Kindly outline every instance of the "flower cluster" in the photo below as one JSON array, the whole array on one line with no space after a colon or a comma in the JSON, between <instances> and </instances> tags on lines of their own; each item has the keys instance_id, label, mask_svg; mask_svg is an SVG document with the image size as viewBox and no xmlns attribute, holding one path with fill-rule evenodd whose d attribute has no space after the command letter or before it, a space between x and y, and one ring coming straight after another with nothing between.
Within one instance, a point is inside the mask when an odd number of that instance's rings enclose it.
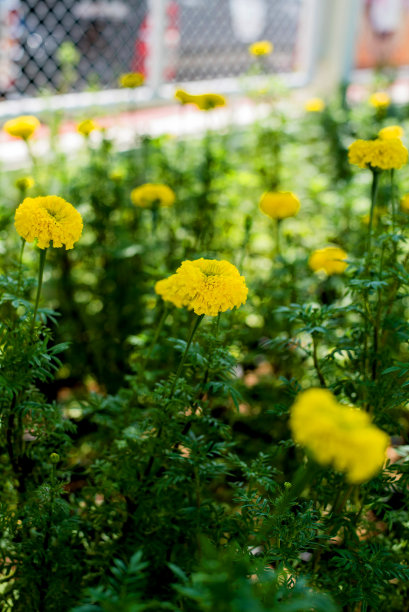
<instances>
[{"instance_id":1,"label":"flower cluster","mask_svg":"<svg viewBox=\"0 0 409 612\"><path fill-rule=\"evenodd\" d=\"M194 104L199 110L203 110L207 111L219 107L226 106L226 99L222 96L218 94L208 93L197 95L190 94L183 90L180 89L175 92L175 98L183 104Z\"/></svg>"},{"instance_id":2,"label":"flower cluster","mask_svg":"<svg viewBox=\"0 0 409 612\"><path fill-rule=\"evenodd\" d=\"M325 102L320 98L316 97L310 99L305 102L304 107L307 112L320 112L324 110L325 108Z\"/></svg>"},{"instance_id":3,"label":"flower cluster","mask_svg":"<svg viewBox=\"0 0 409 612\"><path fill-rule=\"evenodd\" d=\"M357 140L352 143L349 148L348 155L349 162L362 168L369 168L381 170L398 169L402 167L408 160L408 151L399 138L380 138L373 140Z\"/></svg>"},{"instance_id":4,"label":"flower cluster","mask_svg":"<svg viewBox=\"0 0 409 612\"><path fill-rule=\"evenodd\" d=\"M145 78L143 74L139 72L133 72L129 73L125 73L120 75L119 80L119 85L124 88L136 88L141 86L144 84Z\"/></svg>"},{"instance_id":5,"label":"flower cluster","mask_svg":"<svg viewBox=\"0 0 409 612\"><path fill-rule=\"evenodd\" d=\"M85 119L79 123L77 127L77 131L84 136L88 137L89 136L91 132L101 129L100 125L95 121L91 119Z\"/></svg>"},{"instance_id":6,"label":"flower cluster","mask_svg":"<svg viewBox=\"0 0 409 612\"><path fill-rule=\"evenodd\" d=\"M201 258L195 261L185 260L173 275L156 283L155 288L156 293L179 308L185 306L192 310L198 315L206 315L215 316L220 312L240 306L246 302L248 291L244 278L234 265L224 260L212 260Z\"/></svg>"},{"instance_id":7,"label":"flower cluster","mask_svg":"<svg viewBox=\"0 0 409 612\"><path fill-rule=\"evenodd\" d=\"M15 137L19 137L25 140L29 139L40 126L40 121L34 116L28 115L24 115L13 119L8 120L4 125L4 130L10 135Z\"/></svg>"},{"instance_id":8,"label":"flower cluster","mask_svg":"<svg viewBox=\"0 0 409 612\"><path fill-rule=\"evenodd\" d=\"M343 273L348 265L345 259L347 258L347 254L342 248L331 246L316 250L311 254L308 262L311 269L315 271L324 270L328 275L339 274Z\"/></svg>"},{"instance_id":9,"label":"flower cluster","mask_svg":"<svg viewBox=\"0 0 409 612\"><path fill-rule=\"evenodd\" d=\"M300 206L300 202L296 195L291 192L266 192L261 197L259 205L262 212L274 219L282 219L294 216L298 213Z\"/></svg>"},{"instance_id":10,"label":"flower cluster","mask_svg":"<svg viewBox=\"0 0 409 612\"><path fill-rule=\"evenodd\" d=\"M381 129L378 134L379 138L384 139L388 139L395 138L402 139L403 135L404 135L404 131L402 127L397 125L390 125L392 126L388 126Z\"/></svg>"},{"instance_id":11,"label":"flower cluster","mask_svg":"<svg viewBox=\"0 0 409 612\"><path fill-rule=\"evenodd\" d=\"M262 56L271 54L274 48L273 44L270 41L264 40L262 41L258 41L250 45L248 49L250 54L254 56Z\"/></svg>"},{"instance_id":12,"label":"flower cluster","mask_svg":"<svg viewBox=\"0 0 409 612\"><path fill-rule=\"evenodd\" d=\"M81 214L73 206L60 197L51 195L42 197L26 198L18 207L15 214L15 227L20 236L30 243L37 239L37 246L41 249L49 248L51 240L53 247L61 247L65 245L66 250L71 249L81 236L83 225Z\"/></svg>"},{"instance_id":13,"label":"flower cluster","mask_svg":"<svg viewBox=\"0 0 409 612\"><path fill-rule=\"evenodd\" d=\"M325 466L332 466L335 470L345 473L348 481L353 484L359 484L372 478L380 471L384 463L386 449L389 443L389 436L373 424L367 413L352 407L339 404L330 391L322 389L312 389L300 393L291 409L290 424L294 440L309 450L317 462Z\"/></svg>"},{"instance_id":14,"label":"flower cluster","mask_svg":"<svg viewBox=\"0 0 409 612\"><path fill-rule=\"evenodd\" d=\"M175 194L171 188L163 184L157 184L147 183L132 190L131 195L131 200L135 206L146 208L154 207L156 205L162 207L169 207L173 205L175 201Z\"/></svg>"}]
</instances>

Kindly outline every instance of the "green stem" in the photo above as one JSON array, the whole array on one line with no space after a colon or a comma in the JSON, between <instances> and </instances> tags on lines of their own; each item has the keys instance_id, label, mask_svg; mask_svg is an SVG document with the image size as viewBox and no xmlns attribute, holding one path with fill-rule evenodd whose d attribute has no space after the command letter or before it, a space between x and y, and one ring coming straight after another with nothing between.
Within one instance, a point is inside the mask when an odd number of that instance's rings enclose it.
<instances>
[{"instance_id":1,"label":"green stem","mask_svg":"<svg viewBox=\"0 0 409 612\"><path fill-rule=\"evenodd\" d=\"M394 169L391 169L390 174L390 182L391 194L392 214L392 227L393 233L395 232L396 220L396 211L394 193Z\"/></svg>"},{"instance_id":2,"label":"green stem","mask_svg":"<svg viewBox=\"0 0 409 612\"><path fill-rule=\"evenodd\" d=\"M24 249L26 241L23 237L22 240L19 259L19 261L18 282L17 283L17 296L19 296L20 290L21 281L22 273L22 262Z\"/></svg>"},{"instance_id":3,"label":"green stem","mask_svg":"<svg viewBox=\"0 0 409 612\"><path fill-rule=\"evenodd\" d=\"M378 188L379 178L379 172L375 170L372 170L373 179L371 189L371 202L369 223L368 232L367 252L366 255L367 267L370 262L371 249L372 245L373 223L375 206L376 206Z\"/></svg>"},{"instance_id":4,"label":"green stem","mask_svg":"<svg viewBox=\"0 0 409 612\"><path fill-rule=\"evenodd\" d=\"M33 169L36 168L37 164L37 160L34 154L31 144L30 140L27 138L24 139L26 144L29 157L32 163Z\"/></svg>"},{"instance_id":5,"label":"green stem","mask_svg":"<svg viewBox=\"0 0 409 612\"><path fill-rule=\"evenodd\" d=\"M39 271L38 278L37 291L34 309L34 312L30 330L30 334L32 334L34 330L35 322L39 303L42 286L44 268L46 256L47 249L40 249L40 256Z\"/></svg>"},{"instance_id":6,"label":"green stem","mask_svg":"<svg viewBox=\"0 0 409 612\"><path fill-rule=\"evenodd\" d=\"M280 236L280 231L281 219L276 219L275 222L275 256L277 257L281 255Z\"/></svg>"},{"instance_id":7,"label":"green stem","mask_svg":"<svg viewBox=\"0 0 409 612\"><path fill-rule=\"evenodd\" d=\"M141 365L143 370L145 368L150 358L152 352L156 344L169 311L168 306L165 302L163 306L163 311L160 318L157 326L152 340L149 347L146 355Z\"/></svg>"},{"instance_id":8,"label":"green stem","mask_svg":"<svg viewBox=\"0 0 409 612\"><path fill-rule=\"evenodd\" d=\"M327 387L325 379L321 370L319 362L317 353L318 345L317 339L314 333L312 334L313 352L313 362L321 387L325 388Z\"/></svg>"},{"instance_id":9,"label":"green stem","mask_svg":"<svg viewBox=\"0 0 409 612\"><path fill-rule=\"evenodd\" d=\"M183 354L175 375L169 395L170 400L173 396L177 382L180 377L187 355L195 334L204 316L203 314L198 316L193 323L189 337Z\"/></svg>"}]
</instances>

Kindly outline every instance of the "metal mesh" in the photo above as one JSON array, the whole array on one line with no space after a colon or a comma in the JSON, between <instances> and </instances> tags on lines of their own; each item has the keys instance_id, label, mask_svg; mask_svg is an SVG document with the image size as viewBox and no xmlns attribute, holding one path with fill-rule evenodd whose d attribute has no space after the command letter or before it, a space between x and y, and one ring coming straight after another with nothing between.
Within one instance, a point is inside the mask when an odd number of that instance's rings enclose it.
<instances>
[{"instance_id":1,"label":"metal mesh","mask_svg":"<svg viewBox=\"0 0 409 612\"><path fill-rule=\"evenodd\" d=\"M7 94L35 94L42 90L54 91L81 91L92 85L104 88L116 86L120 73L136 70L144 71L149 79L150 33L153 27L148 14L148 0L25 0L19 4L21 23L19 35L20 49L17 76ZM265 39L274 42L274 54L263 59L265 72L290 72L295 70L295 51L302 7L305 0L165 0L165 26L163 34L163 82L200 80L241 75L251 68L252 60L248 52L248 45L255 40ZM62 69L61 46L72 42L79 55L74 75L68 81Z\"/></svg>"}]
</instances>

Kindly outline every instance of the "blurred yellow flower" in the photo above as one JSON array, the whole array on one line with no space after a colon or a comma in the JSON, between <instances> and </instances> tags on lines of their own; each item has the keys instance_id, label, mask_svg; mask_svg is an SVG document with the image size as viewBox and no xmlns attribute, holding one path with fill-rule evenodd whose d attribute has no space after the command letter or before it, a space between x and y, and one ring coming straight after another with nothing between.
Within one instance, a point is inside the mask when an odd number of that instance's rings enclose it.
<instances>
[{"instance_id":1,"label":"blurred yellow flower","mask_svg":"<svg viewBox=\"0 0 409 612\"><path fill-rule=\"evenodd\" d=\"M374 140L356 140L349 146L348 153L349 162L362 168L366 168L370 167L374 169L386 170L389 169L399 169L408 161L408 151L399 138L391 138L383 139L379 138Z\"/></svg>"},{"instance_id":2,"label":"blurred yellow flower","mask_svg":"<svg viewBox=\"0 0 409 612\"><path fill-rule=\"evenodd\" d=\"M112 170L109 175L109 177L113 182L117 182L117 183L121 182L124 178L125 177L125 173L124 170L120 169L115 169L117 170Z\"/></svg>"},{"instance_id":3,"label":"blurred yellow flower","mask_svg":"<svg viewBox=\"0 0 409 612\"><path fill-rule=\"evenodd\" d=\"M274 219L283 219L289 217L295 216L298 212L300 208L300 202L296 195L291 192L266 192L261 197L259 204L261 210L267 215Z\"/></svg>"},{"instance_id":4,"label":"blurred yellow flower","mask_svg":"<svg viewBox=\"0 0 409 612\"><path fill-rule=\"evenodd\" d=\"M219 312L238 307L246 302L248 291L245 280L234 265L224 260L211 260L201 258L195 261L185 260L173 275L156 283L155 290L164 300L169 301L178 307L185 306L193 311L198 315L216 316Z\"/></svg>"},{"instance_id":5,"label":"blurred yellow flower","mask_svg":"<svg viewBox=\"0 0 409 612\"><path fill-rule=\"evenodd\" d=\"M386 452L389 442L389 436L373 424L368 414L356 408L339 404L329 390L315 388L300 393L291 409L290 418L290 426L294 440L309 450L317 462L325 466L330 466L346 475L346 479L352 484L358 484L373 478L383 467L386 457Z\"/></svg>"},{"instance_id":6,"label":"blurred yellow flower","mask_svg":"<svg viewBox=\"0 0 409 612\"><path fill-rule=\"evenodd\" d=\"M306 101L304 107L307 112L320 112L324 110L325 108L325 102L320 98L316 97L310 99Z\"/></svg>"},{"instance_id":7,"label":"blurred yellow flower","mask_svg":"<svg viewBox=\"0 0 409 612\"><path fill-rule=\"evenodd\" d=\"M8 120L4 125L3 128L9 135L22 138L22 139L26 140L32 136L36 130L40 127L40 123L38 119L34 116L28 115L24 115L13 119Z\"/></svg>"},{"instance_id":8,"label":"blurred yellow flower","mask_svg":"<svg viewBox=\"0 0 409 612\"><path fill-rule=\"evenodd\" d=\"M331 246L324 248L315 250L310 256L308 261L310 268L314 271L324 270L328 275L339 274L343 273L348 265L345 260L347 258L347 254L342 248Z\"/></svg>"},{"instance_id":9,"label":"blurred yellow flower","mask_svg":"<svg viewBox=\"0 0 409 612\"><path fill-rule=\"evenodd\" d=\"M175 194L171 188L163 184L157 184L147 183L136 188L131 191L131 200L137 207L148 208L157 205L163 207L169 207L173 205L175 201Z\"/></svg>"},{"instance_id":10,"label":"blurred yellow flower","mask_svg":"<svg viewBox=\"0 0 409 612\"><path fill-rule=\"evenodd\" d=\"M37 246L41 249L49 248L51 240L53 247L60 247L64 245L67 250L73 248L74 244L81 236L83 225L81 214L73 206L60 197L52 195L33 198L25 198L18 207L15 214L15 226L19 235L27 241L31 242L37 239Z\"/></svg>"},{"instance_id":11,"label":"blurred yellow flower","mask_svg":"<svg viewBox=\"0 0 409 612\"><path fill-rule=\"evenodd\" d=\"M384 92L378 92L374 93L370 96L369 101L370 105L377 109L385 109L390 105L391 101L391 99L388 93Z\"/></svg>"},{"instance_id":12,"label":"blurred yellow flower","mask_svg":"<svg viewBox=\"0 0 409 612\"><path fill-rule=\"evenodd\" d=\"M124 88L135 88L139 87L143 85L145 80L145 76L139 72L133 72L129 73L125 73L120 75L119 80L119 85Z\"/></svg>"},{"instance_id":13,"label":"blurred yellow flower","mask_svg":"<svg viewBox=\"0 0 409 612\"><path fill-rule=\"evenodd\" d=\"M402 139L404 134L404 131L402 127L397 125L390 125L392 126L388 126L381 129L378 134L379 138L384 139L388 139L393 138Z\"/></svg>"},{"instance_id":14,"label":"blurred yellow flower","mask_svg":"<svg viewBox=\"0 0 409 612\"><path fill-rule=\"evenodd\" d=\"M91 132L102 129L101 128L101 126L95 121L91 119L86 119L82 121L77 125L77 131L81 134L87 137L89 136Z\"/></svg>"},{"instance_id":15,"label":"blurred yellow flower","mask_svg":"<svg viewBox=\"0 0 409 612\"><path fill-rule=\"evenodd\" d=\"M264 40L258 41L252 44L248 47L249 53L254 56L262 56L271 54L274 48L273 44L270 41Z\"/></svg>"},{"instance_id":16,"label":"blurred yellow flower","mask_svg":"<svg viewBox=\"0 0 409 612\"><path fill-rule=\"evenodd\" d=\"M211 93L207 93L198 95L189 94L185 91L180 89L175 92L175 98L183 104L194 104L199 110L203 110L207 111L219 107L226 106L227 103L225 97L218 94Z\"/></svg>"},{"instance_id":17,"label":"blurred yellow flower","mask_svg":"<svg viewBox=\"0 0 409 612\"><path fill-rule=\"evenodd\" d=\"M34 186L35 184L33 177L29 176L19 177L15 182L15 186L21 191L26 191Z\"/></svg>"}]
</instances>

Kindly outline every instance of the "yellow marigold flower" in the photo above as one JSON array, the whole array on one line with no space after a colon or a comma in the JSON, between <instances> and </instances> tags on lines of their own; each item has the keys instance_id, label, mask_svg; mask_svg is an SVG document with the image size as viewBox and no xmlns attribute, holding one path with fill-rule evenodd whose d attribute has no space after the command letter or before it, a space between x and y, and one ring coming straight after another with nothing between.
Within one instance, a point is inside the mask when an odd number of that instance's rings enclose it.
<instances>
[{"instance_id":1,"label":"yellow marigold flower","mask_svg":"<svg viewBox=\"0 0 409 612\"><path fill-rule=\"evenodd\" d=\"M74 244L81 236L83 225L81 214L73 206L60 197L52 195L43 197L25 198L18 207L15 214L15 227L20 236L30 243L37 239L37 246L42 249L49 247L52 240L52 247L60 247L64 245L67 250L73 248Z\"/></svg>"},{"instance_id":2,"label":"yellow marigold flower","mask_svg":"<svg viewBox=\"0 0 409 612\"><path fill-rule=\"evenodd\" d=\"M399 169L408 161L408 151L399 138L391 138L383 139L379 138L374 140L357 140L349 146L348 155L349 162L362 168L366 168L370 167L374 169L386 170L391 169Z\"/></svg>"},{"instance_id":3,"label":"yellow marigold flower","mask_svg":"<svg viewBox=\"0 0 409 612\"><path fill-rule=\"evenodd\" d=\"M404 134L404 131L402 127L397 125L390 125L392 126L388 126L381 129L378 134L379 138L383 139L387 139L394 138L402 139Z\"/></svg>"},{"instance_id":4,"label":"yellow marigold flower","mask_svg":"<svg viewBox=\"0 0 409 612\"><path fill-rule=\"evenodd\" d=\"M139 207L146 208L152 207L156 204L162 207L169 207L173 205L175 200L175 194L171 188L163 184L157 184L148 183L136 188L131 191L131 200L133 204Z\"/></svg>"},{"instance_id":5,"label":"yellow marigold flower","mask_svg":"<svg viewBox=\"0 0 409 612\"><path fill-rule=\"evenodd\" d=\"M109 177L113 182L117 182L117 183L121 182L124 178L125 177L125 173L124 170L120 169L115 169L117 170L112 170L109 175Z\"/></svg>"},{"instance_id":6,"label":"yellow marigold flower","mask_svg":"<svg viewBox=\"0 0 409 612\"><path fill-rule=\"evenodd\" d=\"M283 219L289 217L294 216L298 213L300 206L300 202L296 195L291 192L266 192L261 197L259 205L262 212L274 219Z\"/></svg>"},{"instance_id":7,"label":"yellow marigold flower","mask_svg":"<svg viewBox=\"0 0 409 612\"><path fill-rule=\"evenodd\" d=\"M274 48L273 44L270 41L264 40L262 41L258 41L252 44L248 47L249 53L254 56L262 56L271 54Z\"/></svg>"},{"instance_id":8,"label":"yellow marigold flower","mask_svg":"<svg viewBox=\"0 0 409 612\"><path fill-rule=\"evenodd\" d=\"M187 260L183 262L174 275L155 284L155 291L165 299L179 307L185 306L192 310L198 315L216 316L219 312L238 307L246 302L248 291L244 278L234 265L224 260L212 260L200 258L194 261Z\"/></svg>"},{"instance_id":9,"label":"yellow marigold flower","mask_svg":"<svg viewBox=\"0 0 409 612\"><path fill-rule=\"evenodd\" d=\"M38 128L39 128L40 124L39 120L34 116L29 115L25 115L9 120L4 124L3 128L9 135L22 138L22 139L26 140L31 137Z\"/></svg>"},{"instance_id":10,"label":"yellow marigold flower","mask_svg":"<svg viewBox=\"0 0 409 612\"><path fill-rule=\"evenodd\" d=\"M34 186L35 184L33 177L29 176L19 177L15 182L15 185L18 189L22 191L26 191Z\"/></svg>"},{"instance_id":11,"label":"yellow marigold flower","mask_svg":"<svg viewBox=\"0 0 409 612\"><path fill-rule=\"evenodd\" d=\"M388 93L384 92L377 92L373 94L369 97L369 102L374 108L379 109L385 109L390 105L391 101L391 99Z\"/></svg>"},{"instance_id":12,"label":"yellow marigold flower","mask_svg":"<svg viewBox=\"0 0 409 612\"><path fill-rule=\"evenodd\" d=\"M406 213L409 213L409 194L404 194L406 195L403 195L400 201L400 206L402 211Z\"/></svg>"},{"instance_id":13,"label":"yellow marigold flower","mask_svg":"<svg viewBox=\"0 0 409 612\"><path fill-rule=\"evenodd\" d=\"M81 134L85 136L89 136L92 131L100 130L101 128L99 124L95 121L91 119L86 119L82 121L77 125L77 131Z\"/></svg>"},{"instance_id":14,"label":"yellow marigold flower","mask_svg":"<svg viewBox=\"0 0 409 612\"><path fill-rule=\"evenodd\" d=\"M198 95L189 94L185 91L180 89L175 92L175 98L183 104L193 104L200 110L211 110L217 107L227 106L226 98L218 94L211 93L207 93Z\"/></svg>"},{"instance_id":15,"label":"yellow marigold flower","mask_svg":"<svg viewBox=\"0 0 409 612\"><path fill-rule=\"evenodd\" d=\"M316 97L317 98L312 98L306 101L304 107L307 112L320 112L324 110L325 106L325 102L320 98Z\"/></svg>"},{"instance_id":16,"label":"yellow marigold flower","mask_svg":"<svg viewBox=\"0 0 409 612\"><path fill-rule=\"evenodd\" d=\"M293 437L295 441L309 450L317 462L325 466L332 466L335 470L345 473L347 480L353 484L359 484L372 478L381 470L385 460L385 454L389 441L389 436L373 424L367 413L352 407L339 404L330 391L322 389L311 389L299 394L291 409L290 422Z\"/></svg>"},{"instance_id":17,"label":"yellow marigold flower","mask_svg":"<svg viewBox=\"0 0 409 612\"><path fill-rule=\"evenodd\" d=\"M141 86L144 84L145 78L143 74L139 72L133 72L129 73L125 73L120 75L119 80L119 85L124 88L136 88Z\"/></svg>"},{"instance_id":18,"label":"yellow marigold flower","mask_svg":"<svg viewBox=\"0 0 409 612\"><path fill-rule=\"evenodd\" d=\"M345 260L347 258L347 254L342 248L331 246L324 248L315 250L310 256L308 262L311 269L315 271L324 270L329 275L343 273L348 264Z\"/></svg>"}]
</instances>

